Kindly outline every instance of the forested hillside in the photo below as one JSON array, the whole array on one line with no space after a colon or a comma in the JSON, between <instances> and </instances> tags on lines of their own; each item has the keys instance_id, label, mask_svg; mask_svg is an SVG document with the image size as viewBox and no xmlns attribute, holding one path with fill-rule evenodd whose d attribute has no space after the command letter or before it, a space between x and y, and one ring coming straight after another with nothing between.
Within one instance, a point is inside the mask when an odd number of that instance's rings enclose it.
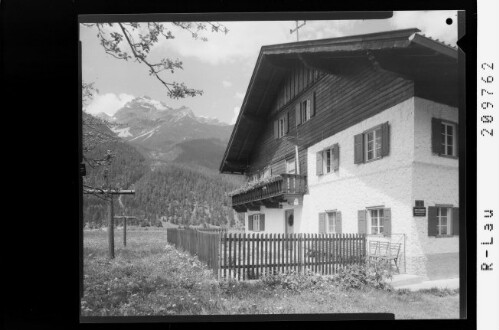
<instances>
[{"instance_id":1,"label":"forested hillside","mask_svg":"<svg viewBox=\"0 0 499 330\"><path fill-rule=\"evenodd\" d=\"M235 214L229 203L226 193L240 185L239 178L232 178L200 168L193 168L178 164L169 164L145 174L135 185L136 196L123 196L122 200L125 207L136 212L138 216L153 219L165 217L174 224L194 225L206 223L215 225L234 226Z\"/></svg>"}]
</instances>

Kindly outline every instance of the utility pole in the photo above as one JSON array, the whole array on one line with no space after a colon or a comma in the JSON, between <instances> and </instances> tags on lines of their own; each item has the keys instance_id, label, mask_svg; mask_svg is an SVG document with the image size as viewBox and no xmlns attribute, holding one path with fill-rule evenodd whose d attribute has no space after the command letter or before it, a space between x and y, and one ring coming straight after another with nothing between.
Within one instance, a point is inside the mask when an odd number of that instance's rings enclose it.
<instances>
[{"instance_id":1,"label":"utility pole","mask_svg":"<svg viewBox=\"0 0 499 330\"><path fill-rule=\"evenodd\" d=\"M290 29L290 34L294 34L292 33L296 32L297 41L299 41L299 29L305 25L306 23L306 21L302 21L304 22L300 25L299 26L299 21L295 21L296 25L296 28L294 29Z\"/></svg>"}]
</instances>

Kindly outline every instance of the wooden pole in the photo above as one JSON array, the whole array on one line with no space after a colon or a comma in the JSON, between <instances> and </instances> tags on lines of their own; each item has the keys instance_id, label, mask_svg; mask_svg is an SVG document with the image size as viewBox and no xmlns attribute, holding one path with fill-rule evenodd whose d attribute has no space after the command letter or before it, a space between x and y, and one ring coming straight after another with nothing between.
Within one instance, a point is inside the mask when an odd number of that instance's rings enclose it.
<instances>
[{"instance_id":1,"label":"wooden pole","mask_svg":"<svg viewBox=\"0 0 499 330\"><path fill-rule=\"evenodd\" d=\"M128 218L124 217L123 232L123 243L126 248L126 233L127 223L127 219Z\"/></svg>"},{"instance_id":2,"label":"wooden pole","mask_svg":"<svg viewBox=\"0 0 499 330\"><path fill-rule=\"evenodd\" d=\"M108 233L108 239L109 257L110 259L114 259L115 255L114 254L114 206L113 204L114 198L111 194L110 198L109 211Z\"/></svg>"}]
</instances>

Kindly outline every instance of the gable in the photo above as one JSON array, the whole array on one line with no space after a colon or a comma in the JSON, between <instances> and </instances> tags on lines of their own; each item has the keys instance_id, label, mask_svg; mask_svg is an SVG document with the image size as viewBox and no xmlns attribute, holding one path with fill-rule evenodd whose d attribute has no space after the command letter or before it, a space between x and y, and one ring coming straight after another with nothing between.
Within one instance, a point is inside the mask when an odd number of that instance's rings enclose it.
<instances>
[{"instance_id":1,"label":"gable","mask_svg":"<svg viewBox=\"0 0 499 330\"><path fill-rule=\"evenodd\" d=\"M314 79L316 72L325 77L354 77L367 67L379 77L388 72L402 80L412 82L410 92L414 95L415 91L421 95L431 95L430 99L438 99L443 103L457 101L457 51L451 47L417 35L418 29L403 30L349 37L308 41L262 47L240 112L220 167L220 171L226 173L245 173L250 165L251 155L255 153L256 142L261 140L276 113L294 102L309 86L306 80L312 78L312 85L320 79ZM342 86L343 93L349 94L356 86L347 84ZM382 80L372 77L374 83L384 84ZM348 117L348 111L339 116ZM373 95L373 91L365 91Z\"/></svg>"}]
</instances>

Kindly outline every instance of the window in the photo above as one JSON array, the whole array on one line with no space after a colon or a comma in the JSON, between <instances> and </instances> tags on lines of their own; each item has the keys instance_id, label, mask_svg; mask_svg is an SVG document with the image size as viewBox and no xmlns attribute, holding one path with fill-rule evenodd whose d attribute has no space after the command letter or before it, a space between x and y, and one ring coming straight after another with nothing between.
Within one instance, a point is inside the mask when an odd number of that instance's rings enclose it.
<instances>
[{"instance_id":1,"label":"window","mask_svg":"<svg viewBox=\"0 0 499 330\"><path fill-rule=\"evenodd\" d=\"M317 175L321 175L338 171L339 167L339 144L334 144L334 145L324 150L317 153L317 164L316 162L317 170Z\"/></svg>"},{"instance_id":2,"label":"window","mask_svg":"<svg viewBox=\"0 0 499 330\"><path fill-rule=\"evenodd\" d=\"M456 123L440 119L441 118L432 118L432 152L441 156L453 157L457 158L458 154L458 124Z\"/></svg>"},{"instance_id":3,"label":"window","mask_svg":"<svg viewBox=\"0 0 499 330\"><path fill-rule=\"evenodd\" d=\"M370 234L376 235L378 234L382 234L384 230L384 210L380 208L381 209L371 209L369 210Z\"/></svg>"},{"instance_id":4,"label":"window","mask_svg":"<svg viewBox=\"0 0 499 330\"><path fill-rule=\"evenodd\" d=\"M389 132L390 128L388 122L387 122L370 129L360 134L354 135L354 164L360 164L369 161L381 158L389 154L389 143L390 145Z\"/></svg>"},{"instance_id":5,"label":"window","mask_svg":"<svg viewBox=\"0 0 499 330\"><path fill-rule=\"evenodd\" d=\"M258 214L248 215L248 230L251 231L257 231L255 232L261 231L265 231L265 214L262 213Z\"/></svg>"},{"instance_id":6,"label":"window","mask_svg":"<svg viewBox=\"0 0 499 330\"><path fill-rule=\"evenodd\" d=\"M327 229L328 233L336 233L336 212L331 212L326 214L328 214L328 225Z\"/></svg>"},{"instance_id":7,"label":"window","mask_svg":"<svg viewBox=\"0 0 499 330\"><path fill-rule=\"evenodd\" d=\"M303 123L311 119L311 103L310 99L307 99L301 102L300 111L301 123Z\"/></svg>"},{"instance_id":8,"label":"window","mask_svg":"<svg viewBox=\"0 0 499 330\"><path fill-rule=\"evenodd\" d=\"M443 155L452 156L456 156L454 143L455 129L455 125L451 123L445 122L441 122L442 141Z\"/></svg>"},{"instance_id":9,"label":"window","mask_svg":"<svg viewBox=\"0 0 499 330\"><path fill-rule=\"evenodd\" d=\"M316 110L315 107L316 103L315 101L316 97L316 93L315 92L311 95L312 96L305 99L303 99L298 103L295 104L295 116L296 126L300 126L299 125L304 123L311 119L315 114Z\"/></svg>"},{"instance_id":10,"label":"window","mask_svg":"<svg viewBox=\"0 0 499 330\"><path fill-rule=\"evenodd\" d=\"M260 214L256 214L252 216L253 227L253 231L260 231Z\"/></svg>"},{"instance_id":11,"label":"window","mask_svg":"<svg viewBox=\"0 0 499 330\"><path fill-rule=\"evenodd\" d=\"M319 223L318 225L320 234L342 234L342 220L341 222L342 217L340 211L328 211L319 213Z\"/></svg>"},{"instance_id":12,"label":"window","mask_svg":"<svg viewBox=\"0 0 499 330\"><path fill-rule=\"evenodd\" d=\"M296 172L296 163L294 158L293 158L286 160L286 173L291 174L295 174Z\"/></svg>"},{"instance_id":13,"label":"window","mask_svg":"<svg viewBox=\"0 0 499 330\"><path fill-rule=\"evenodd\" d=\"M286 113L280 117L276 120L274 122L274 136L276 139L285 136L288 132L288 113Z\"/></svg>"},{"instance_id":14,"label":"window","mask_svg":"<svg viewBox=\"0 0 499 330\"><path fill-rule=\"evenodd\" d=\"M440 235L451 235L451 213L451 209L446 207L438 207L437 210L437 234Z\"/></svg>"}]
</instances>

